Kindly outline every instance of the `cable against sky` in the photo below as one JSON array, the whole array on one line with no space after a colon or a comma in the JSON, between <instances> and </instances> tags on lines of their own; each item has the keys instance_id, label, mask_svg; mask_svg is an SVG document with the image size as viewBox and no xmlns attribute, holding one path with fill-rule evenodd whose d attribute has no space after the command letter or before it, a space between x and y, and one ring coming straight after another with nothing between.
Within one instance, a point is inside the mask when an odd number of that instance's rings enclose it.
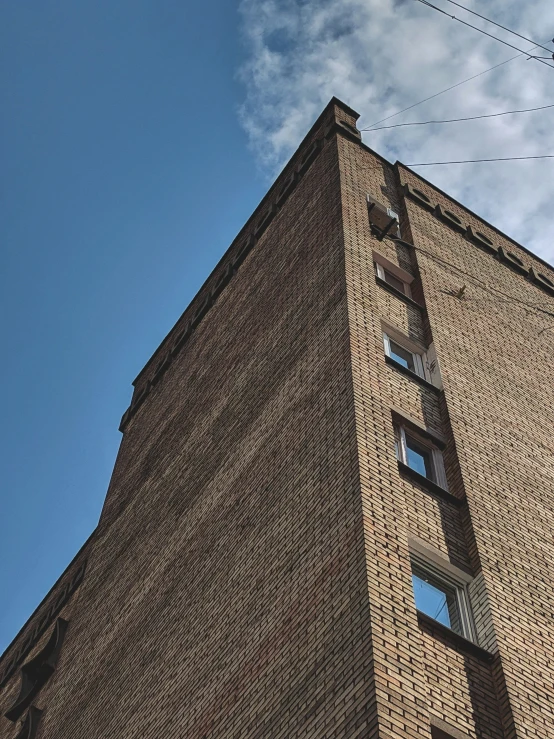
<instances>
[{"instance_id":1,"label":"cable against sky","mask_svg":"<svg viewBox=\"0 0 554 739\"><path fill-rule=\"evenodd\" d=\"M539 43L528 38L510 29L505 26L470 9L453 0L446 0L450 3L504 30L530 43L536 44L534 48L539 47L550 53L552 59L552 50Z\"/></svg>"},{"instance_id":2,"label":"cable against sky","mask_svg":"<svg viewBox=\"0 0 554 739\"><path fill-rule=\"evenodd\" d=\"M472 76L450 86L434 94L415 103L371 124L367 127L359 130L363 131L369 131L375 126L390 119L441 95L479 77L512 61L523 56L526 56L538 46L536 46L525 52L520 53L511 57Z\"/></svg>"},{"instance_id":3,"label":"cable against sky","mask_svg":"<svg viewBox=\"0 0 554 739\"><path fill-rule=\"evenodd\" d=\"M483 115L460 118L439 120L432 120L420 122L408 122L399 124L395 124L388 126L384 126L376 128L362 129L367 132L410 126L417 126L433 124L439 124L460 122L483 119L515 114L539 111L551 108L554 108L554 104L549 104L549 105L526 109L515 110Z\"/></svg>"},{"instance_id":4,"label":"cable against sky","mask_svg":"<svg viewBox=\"0 0 554 739\"><path fill-rule=\"evenodd\" d=\"M414 0L432 9L433 9L451 19L459 22L466 26L475 30L513 49L522 53L527 53L506 41L483 30L453 15L451 15L437 6L434 5L426 0ZM531 56L530 58L538 61L543 64L554 69L554 65L546 61L541 57Z\"/></svg>"},{"instance_id":5,"label":"cable against sky","mask_svg":"<svg viewBox=\"0 0 554 739\"><path fill-rule=\"evenodd\" d=\"M496 158L484 159L462 160L438 162L431 162L407 164L405 166L409 167L424 166L433 166L437 165L458 164L472 163L485 162L491 162L508 161L523 160L546 159L554 158L554 154L549 155L530 156L518 157L512 157Z\"/></svg>"}]
</instances>

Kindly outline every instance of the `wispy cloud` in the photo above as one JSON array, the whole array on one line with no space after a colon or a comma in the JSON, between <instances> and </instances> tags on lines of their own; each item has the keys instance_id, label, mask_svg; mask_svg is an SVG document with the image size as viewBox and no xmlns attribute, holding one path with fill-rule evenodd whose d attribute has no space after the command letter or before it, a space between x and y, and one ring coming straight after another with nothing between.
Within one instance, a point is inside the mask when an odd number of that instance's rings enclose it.
<instances>
[{"instance_id":1,"label":"wispy cloud","mask_svg":"<svg viewBox=\"0 0 554 739\"><path fill-rule=\"evenodd\" d=\"M239 73L247 91L240 118L263 168L272 175L288 158L330 97L335 94L363 114L358 125L363 128L415 102L515 55L514 51L412 0L242 0L241 9L247 58ZM552 213L554 198L554 160L424 167L419 172L542 257L554 262L554 224ZM554 109L467 123L401 128L364 134L364 142L393 161L416 162L554 154ZM389 121L389 123L470 116L554 103L554 70L523 56ZM466 0L468 6L548 46L548 37L554 35L554 5L546 0L491 0L486 7ZM451 14L478 25L524 50L531 45L490 25L441 0L435 2Z\"/></svg>"}]
</instances>

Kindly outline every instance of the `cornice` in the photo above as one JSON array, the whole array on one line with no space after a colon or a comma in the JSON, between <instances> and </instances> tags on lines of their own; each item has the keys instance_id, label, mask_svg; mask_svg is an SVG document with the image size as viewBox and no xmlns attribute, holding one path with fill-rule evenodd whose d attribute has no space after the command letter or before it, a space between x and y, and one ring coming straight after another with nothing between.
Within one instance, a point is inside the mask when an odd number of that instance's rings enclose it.
<instances>
[{"instance_id":1,"label":"cornice","mask_svg":"<svg viewBox=\"0 0 554 739\"><path fill-rule=\"evenodd\" d=\"M0 657L0 690L5 686L23 661L55 619L84 579L87 562L86 551L93 539L93 532L55 583Z\"/></svg>"},{"instance_id":2,"label":"cornice","mask_svg":"<svg viewBox=\"0 0 554 739\"><path fill-rule=\"evenodd\" d=\"M505 239L514 245L524 253L520 256L477 230L457 215L433 200L421 190L405 182L401 182L401 190L404 196L431 214L451 229L482 250L488 253L541 289L549 295L554 297L554 279L541 272L523 258L525 253L552 271L552 266L482 219L450 196L422 178L412 170L398 162L397 167L402 168L422 181L431 188L450 200L457 206L498 234L500 238Z\"/></svg>"},{"instance_id":3,"label":"cornice","mask_svg":"<svg viewBox=\"0 0 554 739\"><path fill-rule=\"evenodd\" d=\"M130 406L122 416L119 429L123 433L128 424L184 346L237 272L240 266L268 228L328 141L338 135L368 151L386 166L402 168L425 182L419 175L399 162L394 165L361 142L361 133L346 118L357 120L358 114L336 98L332 98L282 172L203 285L184 313L162 342L133 383L136 387ZM476 246L494 255L497 259L517 272L548 294L554 297L554 280L525 263L521 258L474 229L449 210L434 202L421 191L403 183L404 194ZM445 193L452 202L458 203ZM501 234L505 239L516 242ZM519 245L524 252L529 252ZM490 224L486 225L496 231Z\"/></svg>"}]
</instances>

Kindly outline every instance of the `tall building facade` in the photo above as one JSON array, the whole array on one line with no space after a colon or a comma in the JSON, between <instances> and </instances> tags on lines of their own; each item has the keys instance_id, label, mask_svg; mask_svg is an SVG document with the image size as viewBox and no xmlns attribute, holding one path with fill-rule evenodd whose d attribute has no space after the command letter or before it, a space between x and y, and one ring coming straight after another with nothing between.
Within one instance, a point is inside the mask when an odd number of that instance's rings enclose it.
<instances>
[{"instance_id":1,"label":"tall building facade","mask_svg":"<svg viewBox=\"0 0 554 739\"><path fill-rule=\"evenodd\" d=\"M554 735L554 439L554 270L401 163L391 164L362 144L354 110L333 98L181 318L137 377L131 404L121 420L122 442L98 527L0 660L0 739L321 739L552 739Z\"/></svg>"}]
</instances>

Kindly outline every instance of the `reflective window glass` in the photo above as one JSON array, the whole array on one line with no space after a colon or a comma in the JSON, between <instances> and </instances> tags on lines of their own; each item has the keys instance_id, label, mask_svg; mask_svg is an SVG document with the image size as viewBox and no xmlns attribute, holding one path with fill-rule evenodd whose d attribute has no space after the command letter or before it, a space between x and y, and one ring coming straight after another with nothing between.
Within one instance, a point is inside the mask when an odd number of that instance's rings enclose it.
<instances>
[{"instance_id":1,"label":"reflective window glass","mask_svg":"<svg viewBox=\"0 0 554 739\"><path fill-rule=\"evenodd\" d=\"M418 442L407 434L405 435L406 445L406 464L412 469L430 479L433 479L433 474L432 455L431 450Z\"/></svg>"},{"instance_id":2,"label":"reflective window glass","mask_svg":"<svg viewBox=\"0 0 554 739\"><path fill-rule=\"evenodd\" d=\"M413 353L405 349L392 340L389 340L390 352L390 357L403 366L412 371L415 372L415 366Z\"/></svg>"},{"instance_id":3,"label":"reflective window glass","mask_svg":"<svg viewBox=\"0 0 554 739\"><path fill-rule=\"evenodd\" d=\"M437 577L421 568L413 566L412 581L416 608L427 615L458 633L462 633L462 626L457 593L457 589L452 585L447 584Z\"/></svg>"}]
</instances>

